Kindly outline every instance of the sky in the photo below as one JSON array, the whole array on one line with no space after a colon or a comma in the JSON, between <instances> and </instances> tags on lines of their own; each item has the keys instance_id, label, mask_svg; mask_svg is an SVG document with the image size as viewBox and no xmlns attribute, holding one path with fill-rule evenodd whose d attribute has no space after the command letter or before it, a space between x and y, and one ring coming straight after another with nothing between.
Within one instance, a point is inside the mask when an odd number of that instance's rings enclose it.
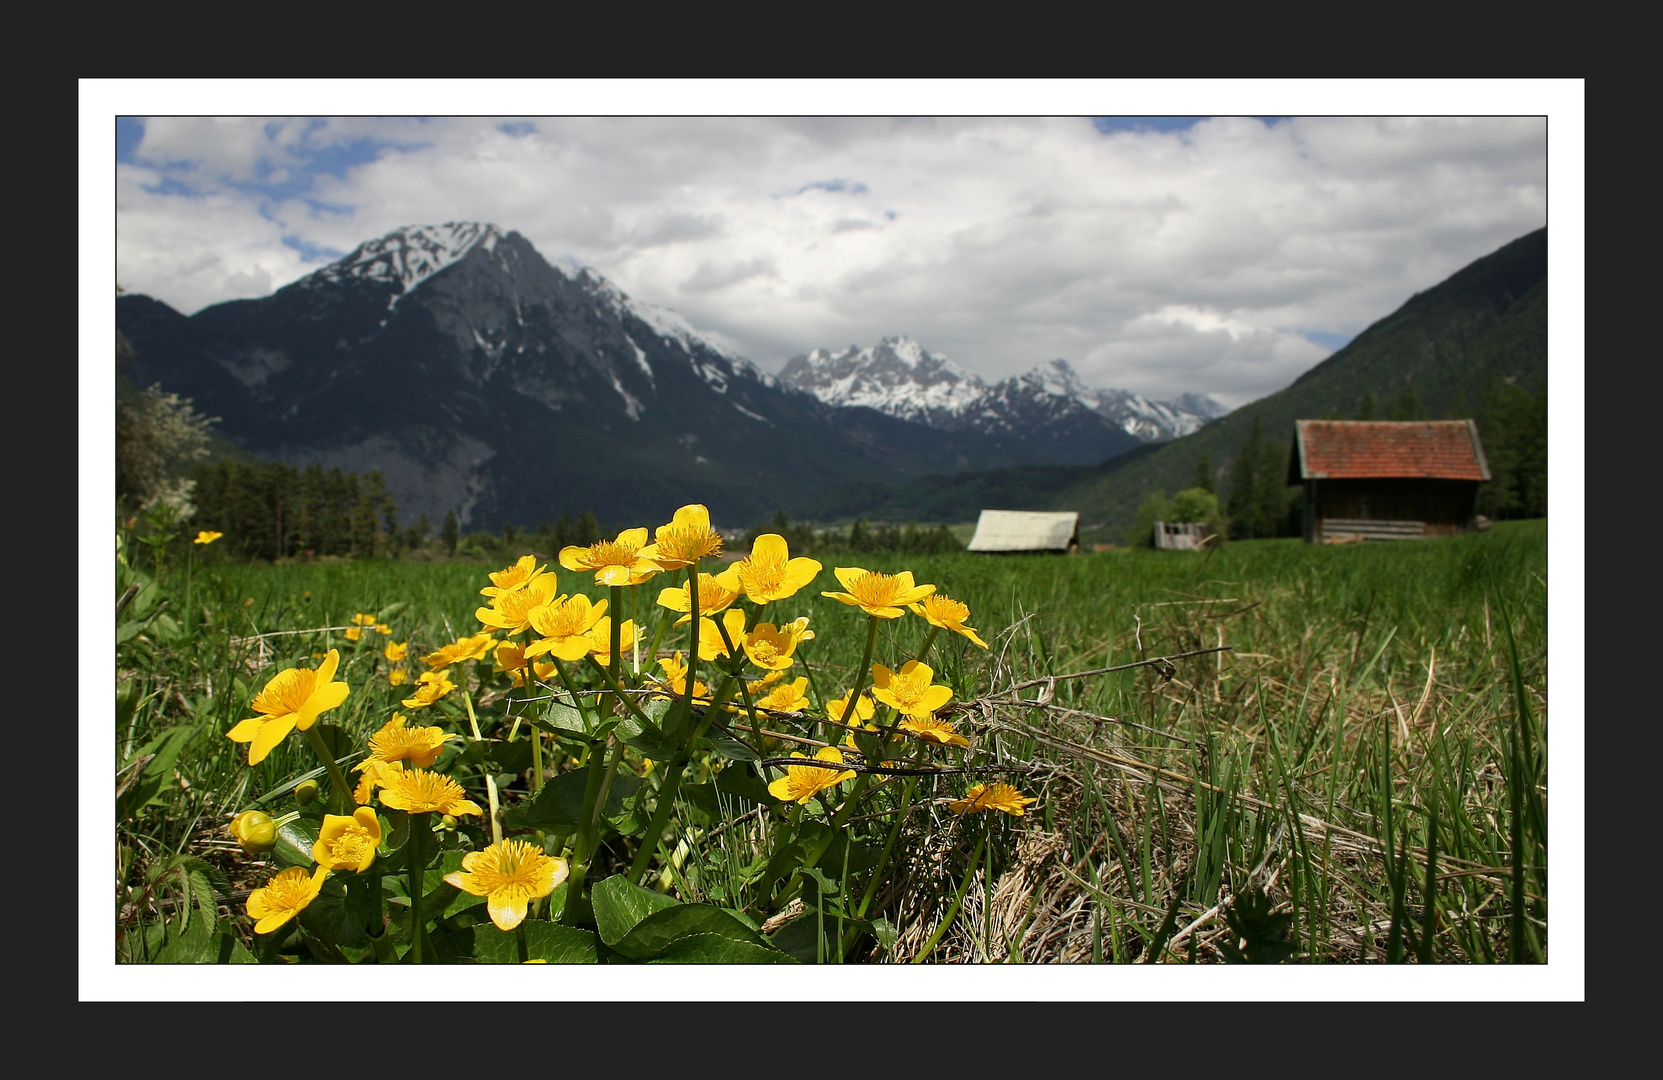
<instances>
[{"instance_id":1,"label":"sky","mask_svg":"<svg viewBox=\"0 0 1663 1080\"><path fill-rule=\"evenodd\" d=\"M771 94L691 99L685 108L724 115L624 115L681 100L645 92L629 107L623 87L602 84L586 99L553 93L457 95L445 110L510 101L598 115L434 116L433 102L374 93L260 93L256 82L223 97L163 86L141 88L113 119L116 281L189 314L223 300L264 296L400 226L472 219L522 233L548 260L591 267L637 299L676 310L707 336L772 372L811 348L839 349L902 334L990 381L1062 357L1090 384L1163 397L1204 392L1233 407L1280 389L1419 291L1547 221L1548 129L1556 83L1507 99L1532 115L1496 115L1477 87L1358 83L1256 95L1235 84L1167 95L1186 112L1108 115L1118 97L1149 105L1163 96L1004 83L1005 95L923 95L922 106L965 100L975 113L920 110L904 93L892 100L909 116L829 115L809 98L799 115L728 115L737 99L751 107ZM395 99L426 116L340 115ZM271 109L327 103L335 115L272 117ZM1230 115L1190 115L1206 99L1218 106L1272 106ZM1301 115L1299 101L1352 108L1360 115ZM238 116L180 115L209 99Z\"/></svg>"},{"instance_id":2,"label":"sky","mask_svg":"<svg viewBox=\"0 0 1663 1080\"><path fill-rule=\"evenodd\" d=\"M80 645L88 656L112 647L107 603L115 588L108 523L113 487L110 279L190 313L216 301L264 295L399 225L478 219L521 232L547 257L591 266L636 298L677 310L708 335L773 371L795 354L905 334L988 379L1062 356L1091 383L1164 396L1193 390L1235 406L1279 389L1415 293L1547 221L1547 175L1554 175L1554 241L1550 246L1550 486L1550 671L1555 688L1554 953L1550 964L1528 969L1353 969L1013 968L991 995L982 975L945 966L883 979L869 967L827 968L791 996L819 1000L1585 1000L1583 490L1584 84L1579 80L1317 81L1302 80L482 81L412 80L80 81ZM108 735L113 669L80 667L81 790L95 810L79 817L78 972L82 1000L300 999L317 991L305 969L121 969L108 961L113 749ZM754 997L754 973L659 972L663 1001ZM495 973L501 994L561 1000L570 989L520 970ZM586 975L585 996L628 1001L640 988L621 970ZM392 101L411 116L372 116ZM197 117L205 101L232 119ZM497 116L507 102L531 115Z\"/></svg>"}]
</instances>

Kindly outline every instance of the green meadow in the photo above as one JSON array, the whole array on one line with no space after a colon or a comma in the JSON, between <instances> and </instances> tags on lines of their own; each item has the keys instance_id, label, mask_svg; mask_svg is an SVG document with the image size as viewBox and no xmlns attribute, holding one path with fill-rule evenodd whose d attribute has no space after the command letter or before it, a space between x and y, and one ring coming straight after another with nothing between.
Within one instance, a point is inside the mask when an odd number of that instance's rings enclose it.
<instances>
[{"instance_id":1,"label":"green meadow","mask_svg":"<svg viewBox=\"0 0 1663 1080\"><path fill-rule=\"evenodd\" d=\"M589 882L650 866L634 879L665 898L722 909L791 960L852 963L1491 963L1547 960L1547 528L1536 519L1447 540L1312 548L1294 539L1238 541L1204 553L1119 548L1075 555L824 555L820 577L765 617L811 620L787 677L807 676L810 707L795 715L712 724L696 744L658 836L646 819L664 772L643 740L620 749L622 808L607 801ZM162 566L128 537L117 590L130 594L117 616L117 876L112 916L119 961L376 961L377 953L303 932L255 935L244 904L295 844L250 856L226 831L238 812L303 813L296 785L330 781L304 739L293 735L256 766L226 735L279 669L314 666L333 647L351 695L324 720L345 769L412 690L391 684L387 644L409 643L408 671L422 672L421 656L480 630L481 589L520 552L496 560L232 562L211 547L170 549ZM938 753L940 767L866 776L818 867L783 857L831 803L784 804L759 792L783 772L754 759L842 739L824 723L825 705L856 681L870 622L861 610L824 597L842 565L913 576L966 605L986 650L959 633L937 633L927 662L954 696L942 713L972 745ZM442 762L482 806L489 776L508 821L556 855L576 841L541 795L598 754L546 724L561 682L515 688L485 660L457 679L460 692L413 718L460 732ZM483 912L433 872L431 959L485 959ZM642 626L641 674L688 642L656 597L675 575L624 590L613 612ZM1035 800L1022 814L953 812L971 780L1006 780ZM910 616L880 622L872 661L895 668L918 652L930 626ZM613 595L539 550L565 594ZM364 612L391 631L346 634Z\"/></svg>"}]
</instances>

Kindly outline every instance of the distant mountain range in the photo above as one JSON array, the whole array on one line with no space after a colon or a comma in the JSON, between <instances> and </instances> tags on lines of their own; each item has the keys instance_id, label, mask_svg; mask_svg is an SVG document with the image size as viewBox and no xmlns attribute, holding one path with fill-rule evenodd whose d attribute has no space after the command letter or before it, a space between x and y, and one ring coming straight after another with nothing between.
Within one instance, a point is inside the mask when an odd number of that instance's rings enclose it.
<instances>
[{"instance_id":1,"label":"distant mountain range","mask_svg":"<svg viewBox=\"0 0 1663 1080\"><path fill-rule=\"evenodd\" d=\"M383 473L404 523L454 510L465 527L494 529L507 519L524 526L591 508L608 524L664 520L683 502L703 501L721 526L744 526L803 498L852 482L881 483L1023 464L1098 461L1179 432L1223 410L1204 398L1149 403L1129 393L1086 389L1061 360L989 386L901 337L817 363L818 352L796 359L779 379L705 337L673 311L635 301L593 270L548 263L522 235L487 224L455 222L398 229L266 297L212 305L188 317L142 294L117 297L117 325L135 349L127 377L192 399L240 449L267 460ZM890 395L844 400L817 383L833 369L852 386L889 386ZM941 404L908 413L903 400L949 384Z\"/></svg>"},{"instance_id":2,"label":"distant mountain range","mask_svg":"<svg viewBox=\"0 0 1663 1080\"><path fill-rule=\"evenodd\" d=\"M1203 457L1221 482L1257 420L1265 437L1289 446L1295 418L1353 417L1371 397L1382 420L1388 407L1410 388L1427 416L1476 416L1492 378L1533 390L1547 381L1547 233L1545 227L1514 240L1410 299L1282 390L1241 407L1180 438L1123 454L1092 466L1026 465L969 475L922 477L900 482L846 485L800 501L791 508L800 517L863 515L921 520L973 520L980 508L1079 510L1082 541L1123 541L1142 501L1156 491L1169 496L1193 483Z\"/></svg>"},{"instance_id":3,"label":"distant mountain range","mask_svg":"<svg viewBox=\"0 0 1663 1080\"><path fill-rule=\"evenodd\" d=\"M826 404L839 407L862 406L949 432L975 432L1023 443L1031 448L1036 462L1094 464L1147 443L1186 436L1229 410L1210 398L1191 393L1173 401L1153 401L1124 390L1087 388L1066 360L1057 359L991 385L907 337L895 335L867 348L852 345L837 354L820 349L792 358L779 373L780 382L807 391Z\"/></svg>"}]
</instances>

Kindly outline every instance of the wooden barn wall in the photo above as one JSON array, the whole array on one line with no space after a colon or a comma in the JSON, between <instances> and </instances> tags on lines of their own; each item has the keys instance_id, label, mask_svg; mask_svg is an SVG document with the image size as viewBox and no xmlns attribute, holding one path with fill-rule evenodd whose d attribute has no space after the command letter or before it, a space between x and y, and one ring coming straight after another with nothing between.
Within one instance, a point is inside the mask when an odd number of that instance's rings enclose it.
<instances>
[{"instance_id":1,"label":"wooden barn wall","mask_svg":"<svg viewBox=\"0 0 1663 1080\"><path fill-rule=\"evenodd\" d=\"M1471 481L1390 478L1386 479L1343 479L1306 481L1305 535L1308 540L1313 539L1316 520L1321 519L1409 520L1425 522L1427 536L1451 535L1465 531L1472 522L1478 482Z\"/></svg>"}]
</instances>

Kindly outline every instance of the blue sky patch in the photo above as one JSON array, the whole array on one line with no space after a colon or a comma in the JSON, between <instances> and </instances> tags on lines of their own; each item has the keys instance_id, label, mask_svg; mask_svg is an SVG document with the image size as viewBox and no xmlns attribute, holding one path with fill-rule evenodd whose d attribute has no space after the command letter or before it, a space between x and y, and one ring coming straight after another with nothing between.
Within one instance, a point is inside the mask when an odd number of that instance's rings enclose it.
<instances>
[{"instance_id":1,"label":"blue sky patch","mask_svg":"<svg viewBox=\"0 0 1663 1080\"><path fill-rule=\"evenodd\" d=\"M497 125L498 130L515 137L521 137L535 133L537 129L535 124L529 121L511 121Z\"/></svg>"},{"instance_id":2,"label":"blue sky patch","mask_svg":"<svg viewBox=\"0 0 1663 1080\"><path fill-rule=\"evenodd\" d=\"M847 192L853 194L866 194L869 188L862 182L850 181L838 177L828 180L810 182L797 190L798 194L814 189L824 190L830 192Z\"/></svg>"},{"instance_id":3,"label":"blue sky patch","mask_svg":"<svg viewBox=\"0 0 1663 1080\"><path fill-rule=\"evenodd\" d=\"M344 256L345 253L332 248L313 244L292 234L285 234L282 238L282 243L298 252L306 262L332 262Z\"/></svg>"},{"instance_id":4,"label":"blue sky patch","mask_svg":"<svg viewBox=\"0 0 1663 1080\"><path fill-rule=\"evenodd\" d=\"M133 163L134 154L144 135L144 124L141 118L134 117L116 117L116 162L121 163Z\"/></svg>"},{"instance_id":5,"label":"blue sky patch","mask_svg":"<svg viewBox=\"0 0 1663 1080\"><path fill-rule=\"evenodd\" d=\"M1322 347L1337 351L1352 341L1355 335L1316 331L1305 331L1302 335L1308 340Z\"/></svg>"}]
</instances>

